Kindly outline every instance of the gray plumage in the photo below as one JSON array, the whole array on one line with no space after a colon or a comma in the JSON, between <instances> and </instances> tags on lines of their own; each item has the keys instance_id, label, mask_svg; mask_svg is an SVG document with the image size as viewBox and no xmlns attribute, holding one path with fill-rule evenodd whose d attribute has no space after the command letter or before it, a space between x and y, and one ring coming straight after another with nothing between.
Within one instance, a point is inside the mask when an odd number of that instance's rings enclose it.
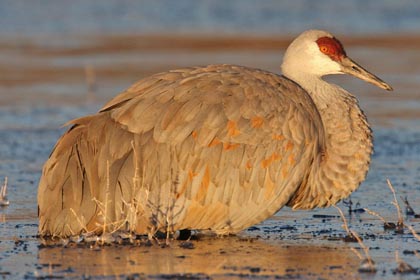
<instances>
[{"instance_id":1,"label":"gray plumage","mask_svg":"<svg viewBox=\"0 0 420 280\"><path fill-rule=\"evenodd\" d=\"M282 68L284 77L266 71L233 65L216 65L175 70L151 76L140 81L110 101L96 114L70 121L71 127L59 140L44 167L39 186L39 234L45 236L70 236L86 231L100 234L104 231L126 230L141 234L152 234L158 231L171 232L182 229L211 230L219 234L234 233L264 220L286 205L299 209L329 206L349 195L365 179L372 150L372 138L370 128L354 96L337 86L326 83L320 78L326 74L339 73L336 63L341 67L351 62L342 50L342 60L338 63L328 54L322 53L319 38L329 38L338 42L332 35L324 31L311 30L300 35L287 50ZM348 67L359 67L357 76L390 90L388 85L356 64Z\"/></svg>"}]
</instances>

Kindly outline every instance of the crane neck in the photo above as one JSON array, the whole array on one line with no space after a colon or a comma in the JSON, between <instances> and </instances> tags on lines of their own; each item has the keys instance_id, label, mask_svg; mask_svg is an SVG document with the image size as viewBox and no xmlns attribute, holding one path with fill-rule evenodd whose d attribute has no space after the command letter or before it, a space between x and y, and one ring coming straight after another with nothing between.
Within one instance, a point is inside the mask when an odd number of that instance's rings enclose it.
<instances>
[{"instance_id":1,"label":"crane neck","mask_svg":"<svg viewBox=\"0 0 420 280\"><path fill-rule=\"evenodd\" d=\"M328 94L328 92L336 92L335 86L329 83L322 79L322 77L308 73L301 73L301 71L296 72L298 73L293 72L289 73L283 73L283 75L292 80L298 84L309 93L311 97L315 103L318 109L325 108L327 99L332 99L336 98L335 94Z\"/></svg>"},{"instance_id":2,"label":"crane neck","mask_svg":"<svg viewBox=\"0 0 420 280\"><path fill-rule=\"evenodd\" d=\"M360 108L357 100L353 95L336 85L327 82L318 77L309 75L292 80L298 83L308 92L316 106L321 117L323 128L324 147L322 151L316 155L307 182L296 193L288 205L297 208L308 208L328 206L346 197L359 186L366 176L369 167L370 159L373 150L371 130L364 114Z\"/></svg>"}]
</instances>

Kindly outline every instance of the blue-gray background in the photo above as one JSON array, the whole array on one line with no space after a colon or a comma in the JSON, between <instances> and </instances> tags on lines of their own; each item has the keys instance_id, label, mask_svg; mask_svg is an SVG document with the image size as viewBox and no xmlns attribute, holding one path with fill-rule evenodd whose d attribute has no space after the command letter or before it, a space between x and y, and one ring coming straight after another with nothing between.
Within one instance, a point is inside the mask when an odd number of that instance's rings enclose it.
<instances>
[{"instance_id":1,"label":"blue-gray background","mask_svg":"<svg viewBox=\"0 0 420 280\"><path fill-rule=\"evenodd\" d=\"M359 34L420 33L420 2L415 0L348 0L344 1L326 0L299 0L287 1L265 0L155 0L151 1L109 0L98 1L88 0L32 0L2 0L0 4L0 35L11 34L20 34L24 35L44 33L127 33L134 32L138 33L159 32L224 33L294 34L309 28L320 28L327 29L335 33Z\"/></svg>"}]
</instances>

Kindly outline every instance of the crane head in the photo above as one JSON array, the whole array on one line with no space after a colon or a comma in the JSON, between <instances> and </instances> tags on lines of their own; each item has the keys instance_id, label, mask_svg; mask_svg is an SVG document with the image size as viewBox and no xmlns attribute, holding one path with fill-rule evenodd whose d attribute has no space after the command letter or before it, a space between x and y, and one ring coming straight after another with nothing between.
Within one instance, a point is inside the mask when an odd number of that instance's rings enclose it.
<instances>
[{"instance_id":1,"label":"crane head","mask_svg":"<svg viewBox=\"0 0 420 280\"><path fill-rule=\"evenodd\" d=\"M294 76L312 75L319 77L332 74L349 74L366 81L379 87L388 90L392 90L392 87L378 77L368 71L348 57L341 42L328 32L320 30L308 30L299 35L290 45L285 54L282 69L283 73L293 79Z\"/></svg>"}]
</instances>

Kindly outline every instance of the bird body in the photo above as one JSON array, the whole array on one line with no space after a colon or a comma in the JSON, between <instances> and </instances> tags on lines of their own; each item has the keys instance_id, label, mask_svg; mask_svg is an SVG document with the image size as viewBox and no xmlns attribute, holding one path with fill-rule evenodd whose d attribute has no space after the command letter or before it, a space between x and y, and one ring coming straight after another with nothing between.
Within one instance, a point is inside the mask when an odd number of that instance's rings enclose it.
<instances>
[{"instance_id":1,"label":"bird body","mask_svg":"<svg viewBox=\"0 0 420 280\"><path fill-rule=\"evenodd\" d=\"M326 69L335 73L339 71L312 53L300 43L300 38L305 43L325 37L336 40L325 31L309 31L296 38L297 47L286 53L283 65L283 76L261 70L232 65L213 65L175 70L153 75L138 82L106 104L98 113L71 121L71 127L59 140L44 167L39 186L39 233L45 236L68 236L88 232L100 233L125 230L141 234L151 234L185 229L210 230L220 234L234 233L266 219L286 205L299 209L328 206L349 195L365 178L372 150L372 141L370 128L354 96L339 87L326 83L321 78ZM309 66L307 73L296 65L303 61L309 64L311 55L316 57L315 65L324 65L319 74ZM294 61L293 54L299 48L306 54ZM386 84L375 77L374 82Z\"/></svg>"}]
</instances>

